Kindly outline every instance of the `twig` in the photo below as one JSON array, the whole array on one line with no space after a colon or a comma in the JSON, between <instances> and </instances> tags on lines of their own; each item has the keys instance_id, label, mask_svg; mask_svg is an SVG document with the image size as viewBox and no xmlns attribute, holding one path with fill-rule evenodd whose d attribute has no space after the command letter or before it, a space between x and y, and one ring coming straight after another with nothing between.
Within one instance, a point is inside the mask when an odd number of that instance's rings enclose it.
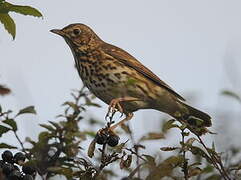
<instances>
[{"instance_id":1,"label":"twig","mask_svg":"<svg viewBox=\"0 0 241 180\"><path fill-rule=\"evenodd\" d=\"M27 154L27 153L26 149L25 149L23 144L19 137L20 136L18 136L16 131L13 131L15 136L19 143L21 147L23 152L26 154Z\"/></svg>"},{"instance_id":2,"label":"twig","mask_svg":"<svg viewBox=\"0 0 241 180\"><path fill-rule=\"evenodd\" d=\"M140 159L141 159L146 162L149 162L141 156L136 153L136 152L129 148L125 148L125 149L135 155Z\"/></svg>"},{"instance_id":3,"label":"twig","mask_svg":"<svg viewBox=\"0 0 241 180\"><path fill-rule=\"evenodd\" d=\"M139 152L139 146L137 146L134 138L133 133L130 126L130 123L128 123L129 133L128 133L130 137L131 142L134 148L135 152L137 156L136 157L136 167L140 167L140 163ZM141 172L140 174L140 168L137 168L137 176L140 180L141 174L140 176Z\"/></svg>"},{"instance_id":4,"label":"twig","mask_svg":"<svg viewBox=\"0 0 241 180\"><path fill-rule=\"evenodd\" d=\"M136 162L136 166L139 167L140 167L139 154L139 147L138 146L134 146L135 151L137 155ZM137 176L140 180L140 175L141 177L140 173L141 174L140 172L140 168L138 168L137 171Z\"/></svg>"},{"instance_id":5,"label":"twig","mask_svg":"<svg viewBox=\"0 0 241 180\"><path fill-rule=\"evenodd\" d=\"M210 157L211 160L216 169L217 169L225 180L231 180L231 179L224 168L221 160L218 160L217 157L211 154L206 146L199 135L195 134L198 137L199 141L205 149Z\"/></svg>"},{"instance_id":6,"label":"twig","mask_svg":"<svg viewBox=\"0 0 241 180\"><path fill-rule=\"evenodd\" d=\"M184 159L183 164L182 170L184 174L184 179L186 180L190 179L188 177L188 160L186 158L185 142L185 129L180 130L183 132L181 132L182 136L182 144L183 158Z\"/></svg>"},{"instance_id":7,"label":"twig","mask_svg":"<svg viewBox=\"0 0 241 180\"><path fill-rule=\"evenodd\" d=\"M101 153L101 163L93 178L94 179L96 179L100 174L103 169L110 164L115 161L119 159L120 159L117 155L119 154L114 153L110 154L112 155L106 156L105 152L106 148L106 144L107 143L103 144L101 151L102 155Z\"/></svg>"}]
</instances>

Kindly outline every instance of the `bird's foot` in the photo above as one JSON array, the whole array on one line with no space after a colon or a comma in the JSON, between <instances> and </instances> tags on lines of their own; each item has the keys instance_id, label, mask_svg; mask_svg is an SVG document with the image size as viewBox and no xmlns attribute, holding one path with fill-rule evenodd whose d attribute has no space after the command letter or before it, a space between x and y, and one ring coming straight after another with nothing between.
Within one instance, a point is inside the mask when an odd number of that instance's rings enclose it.
<instances>
[{"instance_id":1,"label":"bird's foot","mask_svg":"<svg viewBox=\"0 0 241 180\"><path fill-rule=\"evenodd\" d=\"M112 120L112 118L117 111L119 111L121 114L122 117L124 111L123 110L122 105L121 107L120 103L122 100L122 98L119 98L111 100L110 105L109 103L108 111L105 117L106 120L109 116Z\"/></svg>"}]
</instances>

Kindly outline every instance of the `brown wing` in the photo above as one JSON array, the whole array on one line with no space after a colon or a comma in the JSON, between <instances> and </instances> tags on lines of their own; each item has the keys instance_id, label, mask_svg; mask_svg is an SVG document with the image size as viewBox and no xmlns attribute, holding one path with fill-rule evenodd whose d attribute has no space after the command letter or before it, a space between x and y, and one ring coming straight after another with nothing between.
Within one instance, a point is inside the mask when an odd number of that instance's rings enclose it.
<instances>
[{"instance_id":1,"label":"brown wing","mask_svg":"<svg viewBox=\"0 0 241 180\"><path fill-rule=\"evenodd\" d=\"M169 86L164 82L150 70L139 62L139 61L125 51L117 47L110 44L104 43L101 48L109 55L117 59L124 64L134 69L143 75L147 78L151 80L158 85L164 88L181 100L185 101L185 100L182 96L177 93Z\"/></svg>"}]
</instances>

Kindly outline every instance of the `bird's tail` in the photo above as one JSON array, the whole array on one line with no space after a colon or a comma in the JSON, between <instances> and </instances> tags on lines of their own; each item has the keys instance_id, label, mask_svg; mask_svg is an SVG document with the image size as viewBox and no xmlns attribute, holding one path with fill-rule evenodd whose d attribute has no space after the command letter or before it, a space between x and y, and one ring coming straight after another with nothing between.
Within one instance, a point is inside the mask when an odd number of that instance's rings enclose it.
<instances>
[{"instance_id":1,"label":"bird's tail","mask_svg":"<svg viewBox=\"0 0 241 180\"><path fill-rule=\"evenodd\" d=\"M208 114L201 111L182 102L179 102L180 108L180 113L175 114L174 117L178 120L185 123L189 128L190 129L195 132L198 134L203 134L207 132L207 131L205 132L206 127L210 127L212 125L211 118ZM202 130L203 127L205 129L203 129L204 131L202 132L196 132Z\"/></svg>"}]
</instances>

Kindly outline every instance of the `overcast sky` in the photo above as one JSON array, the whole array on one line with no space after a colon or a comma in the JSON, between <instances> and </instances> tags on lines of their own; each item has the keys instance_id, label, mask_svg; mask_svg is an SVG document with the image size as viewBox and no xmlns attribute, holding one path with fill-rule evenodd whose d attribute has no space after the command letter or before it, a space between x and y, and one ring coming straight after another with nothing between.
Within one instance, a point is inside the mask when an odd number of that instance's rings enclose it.
<instances>
[{"instance_id":1,"label":"overcast sky","mask_svg":"<svg viewBox=\"0 0 241 180\"><path fill-rule=\"evenodd\" d=\"M235 103L220 96L221 89L235 89L240 92L241 45L241 1L237 0L201 0L197 1L189 0L154 0L150 1L144 0L126 0L116 1L110 0L82 1L70 0L66 1L48 0L35 1L31 0L21 2L35 7L43 13L44 19L11 14L16 21L17 29L17 35L14 42L0 23L0 82L8 85L13 91L12 95L0 99L6 108L18 109L30 105L35 105L38 112L38 117L28 116L26 122L21 125L23 135L36 134L35 129L38 124L52 119L61 111L60 106L65 100L69 99L71 89L79 88L82 84L74 67L74 61L70 50L63 39L49 32L52 28L61 28L72 23L83 23L88 25L104 40L126 50L149 68L178 92L184 96L197 95L196 100L193 104L214 116L214 129L219 122L215 116L215 110L225 109L237 111L240 107ZM152 110L138 111L132 122L137 134L141 134L145 130L154 130L158 121L160 113ZM95 117L103 118L107 108L105 104L102 109L97 110L93 109ZM153 118L153 123L149 122L147 127L144 119ZM31 119L35 119L35 126L30 123Z\"/></svg>"}]
</instances>

